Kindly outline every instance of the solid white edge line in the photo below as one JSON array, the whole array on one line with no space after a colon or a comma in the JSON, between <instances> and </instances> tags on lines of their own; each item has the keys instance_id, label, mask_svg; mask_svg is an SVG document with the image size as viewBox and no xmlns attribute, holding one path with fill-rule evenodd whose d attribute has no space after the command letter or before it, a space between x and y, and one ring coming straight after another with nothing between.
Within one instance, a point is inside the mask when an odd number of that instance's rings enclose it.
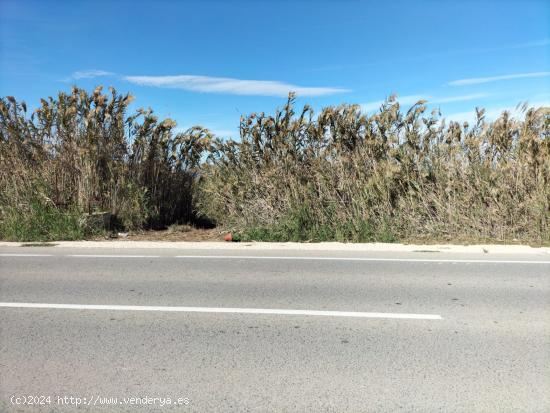
<instances>
[{"instance_id":1,"label":"solid white edge line","mask_svg":"<svg viewBox=\"0 0 550 413\"><path fill-rule=\"evenodd\" d=\"M50 254L27 254L23 253L19 254L15 253L2 253L1 255L0 253L0 257L48 257L53 256Z\"/></svg>"},{"instance_id":2,"label":"solid white edge line","mask_svg":"<svg viewBox=\"0 0 550 413\"><path fill-rule=\"evenodd\" d=\"M160 256L158 255L122 255L124 254L116 255L111 255L91 254L74 254L70 255L67 255L67 257L84 258L160 258Z\"/></svg>"},{"instance_id":3,"label":"solid white edge line","mask_svg":"<svg viewBox=\"0 0 550 413\"><path fill-rule=\"evenodd\" d=\"M295 256L234 256L212 255L205 255L201 256L193 255L179 255L174 258L191 259L267 259L292 260L325 260L348 261L369 261L392 262L416 262L469 263L503 263L536 264L550 264L550 261L506 260L484 260L452 259L448 259L396 258L378 258L356 257L317 257Z\"/></svg>"},{"instance_id":4,"label":"solid white edge line","mask_svg":"<svg viewBox=\"0 0 550 413\"><path fill-rule=\"evenodd\" d=\"M339 261L391 262L415 262L438 263L476 263L499 264L537 264L550 265L550 261L530 260L492 260L470 259L435 259L413 258L379 258L357 257L332 257L298 256L239 256L235 255L231 256L227 255L181 255L173 256L116 254L118 255L108 254L104 255L100 254L72 254L66 255L44 254L32 254L2 253L0 257L57 257L90 258L168 258L191 259L221 259L236 260L240 259L255 260L316 260Z\"/></svg>"},{"instance_id":5,"label":"solid white edge line","mask_svg":"<svg viewBox=\"0 0 550 413\"><path fill-rule=\"evenodd\" d=\"M440 315L428 314L392 313L366 312L334 311L299 310L283 309L230 308L202 307L146 306L120 305L90 305L68 304L38 303L11 303L1 302L0 307L17 308L65 309L84 310L138 311L180 312L203 313L257 314L272 315L291 315L314 316L344 317L365 318L408 319L439 320L443 319Z\"/></svg>"}]
</instances>

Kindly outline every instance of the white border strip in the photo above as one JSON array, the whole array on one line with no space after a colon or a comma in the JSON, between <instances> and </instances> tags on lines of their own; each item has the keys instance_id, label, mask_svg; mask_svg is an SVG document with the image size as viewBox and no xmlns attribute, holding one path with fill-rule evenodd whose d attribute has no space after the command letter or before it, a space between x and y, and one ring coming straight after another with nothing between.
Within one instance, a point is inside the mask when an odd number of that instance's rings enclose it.
<instances>
[{"instance_id":1,"label":"white border strip","mask_svg":"<svg viewBox=\"0 0 550 413\"><path fill-rule=\"evenodd\" d=\"M334 317L371 318L396 319L442 320L441 315L425 314L393 313L363 312L333 311L298 310L284 309L231 308L199 307L148 306L118 305L90 305L68 304L32 303L12 303L0 302L0 307L11 308L69 309L78 310L98 310L121 311L141 311L207 313L252 314L273 315L325 316Z\"/></svg>"},{"instance_id":2,"label":"white border strip","mask_svg":"<svg viewBox=\"0 0 550 413\"><path fill-rule=\"evenodd\" d=\"M452 253L499 254L514 254L545 255L550 259L550 246L544 247L531 247L527 245L478 244L468 245L446 244L412 244L390 243L351 243L331 242L309 243L287 242L282 243L272 242L245 242L237 243L218 241L202 241L198 242L186 241L137 241L125 239L123 240L86 241L56 241L52 249L69 248L77 249L81 248L90 249L98 248L115 249L147 249L209 251L215 250L220 251L282 251L322 251L330 254L334 251L361 252L391 252L395 253L412 252L420 252L424 250ZM0 241L0 247L18 247L29 244L17 242L8 242Z\"/></svg>"}]
</instances>

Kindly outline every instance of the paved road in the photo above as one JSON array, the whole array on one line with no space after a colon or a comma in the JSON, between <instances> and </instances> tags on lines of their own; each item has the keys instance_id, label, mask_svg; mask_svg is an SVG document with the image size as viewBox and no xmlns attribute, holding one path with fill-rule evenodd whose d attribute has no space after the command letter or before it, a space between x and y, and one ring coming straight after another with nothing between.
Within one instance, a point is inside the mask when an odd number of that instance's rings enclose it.
<instances>
[{"instance_id":1,"label":"paved road","mask_svg":"<svg viewBox=\"0 0 550 413\"><path fill-rule=\"evenodd\" d=\"M92 399L96 406L79 406L78 411L301 412L393 412L397 411L522 412L550 411L550 260L548 256L455 255L438 253L369 253L274 251L125 250L2 247L0 257L0 411L76 411L68 399L58 400L56 396ZM10 396L51 396L50 406L13 406ZM78 309L21 307L30 303L77 305ZM143 398L168 398L183 405L159 407L162 401ZM129 405L131 396L156 406ZM228 309L245 309L252 313L224 313ZM116 396L116 405L98 406ZM281 310L300 310L300 314L288 315ZM277 310L272 314L257 314L262 310ZM402 318L411 314L419 315L420 319ZM85 305L108 306L92 310ZM321 316L313 311L334 311Z\"/></svg>"}]
</instances>

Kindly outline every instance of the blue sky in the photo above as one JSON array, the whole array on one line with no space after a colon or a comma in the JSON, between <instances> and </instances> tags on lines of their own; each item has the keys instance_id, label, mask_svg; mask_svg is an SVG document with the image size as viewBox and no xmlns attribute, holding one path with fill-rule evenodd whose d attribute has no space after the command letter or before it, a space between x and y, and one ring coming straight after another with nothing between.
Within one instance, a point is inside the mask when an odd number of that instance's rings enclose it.
<instances>
[{"instance_id":1,"label":"blue sky","mask_svg":"<svg viewBox=\"0 0 550 413\"><path fill-rule=\"evenodd\" d=\"M309 103L317 110L330 104L355 103L372 112L387 95L396 93L405 105L423 97L452 119L468 118L476 106L484 106L491 115L522 102L550 105L550 1L520 0L480 1L344 1L135 1L54 1L0 0L0 96L12 95L24 100L33 108L39 104L39 99L70 88L74 84L89 89L97 85L114 86L121 92L131 92L136 98L134 106L151 107L162 117L172 117L182 129L198 123L224 136L236 134L240 114L258 111L270 112L283 104L288 90L297 90L299 104Z\"/></svg>"}]
</instances>

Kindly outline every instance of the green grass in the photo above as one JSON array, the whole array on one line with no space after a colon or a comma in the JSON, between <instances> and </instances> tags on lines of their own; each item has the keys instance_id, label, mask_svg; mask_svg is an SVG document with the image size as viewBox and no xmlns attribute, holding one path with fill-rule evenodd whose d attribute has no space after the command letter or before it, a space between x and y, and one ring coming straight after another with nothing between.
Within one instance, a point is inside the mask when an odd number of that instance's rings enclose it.
<instances>
[{"instance_id":1,"label":"green grass","mask_svg":"<svg viewBox=\"0 0 550 413\"><path fill-rule=\"evenodd\" d=\"M15 209L11 208L4 212L4 216L0 223L0 238L9 241L34 242L42 242L58 240L78 240L83 239L91 235L94 231L84 225L80 217L82 215L75 211L61 211L53 206L45 205L39 202L32 202L27 209Z\"/></svg>"},{"instance_id":2,"label":"green grass","mask_svg":"<svg viewBox=\"0 0 550 413\"><path fill-rule=\"evenodd\" d=\"M307 204L294 210L276 224L271 226L255 226L236 233L235 241L293 242L321 242L330 241L353 242L396 242L397 238L392 232L389 225L375 225L367 221L353 222L348 220L343 222L332 219L331 210L327 210L327 215L320 219L313 214L312 210Z\"/></svg>"}]
</instances>

